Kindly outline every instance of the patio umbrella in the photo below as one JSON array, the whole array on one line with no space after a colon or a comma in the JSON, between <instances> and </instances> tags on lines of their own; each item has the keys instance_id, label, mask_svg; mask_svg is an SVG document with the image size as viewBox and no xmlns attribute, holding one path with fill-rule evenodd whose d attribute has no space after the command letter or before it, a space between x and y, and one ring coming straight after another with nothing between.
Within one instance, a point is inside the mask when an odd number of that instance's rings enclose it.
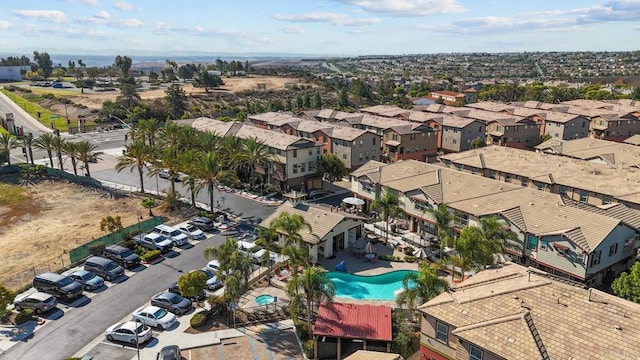
<instances>
[{"instance_id":1,"label":"patio umbrella","mask_svg":"<svg viewBox=\"0 0 640 360\"><path fill-rule=\"evenodd\" d=\"M365 204L364 200L354 197L348 197L346 198L345 198L341 201L343 202L350 205L361 206Z\"/></svg>"},{"instance_id":2,"label":"patio umbrella","mask_svg":"<svg viewBox=\"0 0 640 360\"><path fill-rule=\"evenodd\" d=\"M371 242L368 242L365 247L365 252L368 254L376 253L375 248Z\"/></svg>"},{"instance_id":3,"label":"patio umbrella","mask_svg":"<svg viewBox=\"0 0 640 360\"><path fill-rule=\"evenodd\" d=\"M427 253L425 249L423 248L419 248L413 252L413 256L417 257L422 259L427 258Z\"/></svg>"}]
</instances>

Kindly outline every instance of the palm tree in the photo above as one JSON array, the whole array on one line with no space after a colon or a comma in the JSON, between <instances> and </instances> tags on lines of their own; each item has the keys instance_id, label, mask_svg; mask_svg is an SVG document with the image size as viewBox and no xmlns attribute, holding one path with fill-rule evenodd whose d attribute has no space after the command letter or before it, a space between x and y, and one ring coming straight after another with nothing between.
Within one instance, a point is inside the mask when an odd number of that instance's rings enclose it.
<instances>
[{"instance_id":1,"label":"palm tree","mask_svg":"<svg viewBox=\"0 0 640 360\"><path fill-rule=\"evenodd\" d=\"M24 136L21 140L21 142L22 146L26 148L30 161L31 164L34 165L33 151L33 147L36 146L36 137L35 139L32 133L28 133L28 134Z\"/></svg>"},{"instance_id":2,"label":"palm tree","mask_svg":"<svg viewBox=\"0 0 640 360\"><path fill-rule=\"evenodd\" d=\"M292 214L285 211L280 214L270 222L269 227L283 234L284 238L284 246L288 246L294 244L301 248L304 241L300 232L305 228L310 234L312 231L312 226L306 221L304 217L298 214Z\"/></svg>"},{"instance_id":3,"label":"palm tree","mask_svg":"<svg viewBox=\"0 0 640 360\"><path fill-rule=\"evenodd\" d=\"M385 222L385 240L388 240L389 228L389 224L391 219L397 216L400 212L400 205L398 197L389 187L385 187L383 196L377 196L375 200L371 204L370 208L376 211L380 214L380 218Z\"/></svg>"},{"instance_id":4,"label":"palm tree","mask_svg":"<svg viewBox=\"0 0 640 360\"><path fill-rule=\"evenodd\" d=\"M136 138L133 142L125 147L125 153L118 158L118 162L114 168L119 172L126 168L130 168L131 172L135 167L138 171L141 189L141 193L145 193L144 186L143 169L146 168L148 169L148 165L152 159L151 151L151 147L145 143L144 139Z\"/></svg>"},{"instance_id":5,"label":"palm tree","mask_svg":"<svg viewBox=\"0 0 640 360\"><path fill-rule=\"evenodd\" d=\"M66 144L65 146L66 141L63 138L59 137L54 137L52 142L51 145L56 154L58 161L59 168L62 172L63 168L63 162L62 155L64 151Z\"/></svg>"},{"instance_id":6,"label":"palm tree","mask_svg":"<svg viewBox=\"0 0 640 360\"><path fill-rule=\"evenodd\" d=\"M210 197L210 209L211 213L214 213L214 192L221 180L228 179L232 179L235 177L235 173L224 168L224 161L214 152L207 152L201 159L199 168L196 174L198 178L198 182L196 186L197 192L206 187Z\"/></svg>"},{"instance_id":7,"label":"palm tree","mask_svg":"<svg viewBox=\"0 0 640 360\"><path fill-rule=\"evenodd\" d=\"M171 186L171 192L175 194L175 183L179 175L178 172L182 165L177 146L168 146L159 151L158 158L152 162L153 167L150 175L157 175L162 171L166 169L168 171L169 179Z\"/></svg>"},{"instance_id":8,"label":"palm tree","mask_svg":"<svg viewBox=\"0 0 640 360\"><path fill-rule=\"evenodd\" d=\"M219 262L219 267L216 275L221 282L225 284L225 296L232 301L238 298L246 287L241 286L246 284L252 271L252 263L250 258L239 251L236 239L228 237L219 247L207 247L203 253L204 257L208 260L217 259Z\"/></svg>"},{"instance_id":9,"label":"palm tree","mask_svg":"<svg viewBox=\"0 0 640 360\"><path fill-rule=\"evenodd\" d=\"M179 129L178 138L178 142L180 149L185 150L192 149L196 148L196 140L198 136L199 131L194 128L190 126L180 126Z\"/></svg>"},{"instance_id":10,"label":"palm tree","mask_svg":"<svg viewBox=\"0 0 640 360\"><path fill-rule=\"evenodd\" d=\"M91 176L89 166L89 162L94 159L98 160L96 150L97 150L97 146L85 140L86 141L81 141L76 143L77 148L76 149L78 156L79 160L83 161L86 172L86 175L90 177Z\"/></svg>"},{"instance_id":11,"label":"palm tree","mask_svg":"<svg viewBox=\"0 0 640 360\"><path fill-rule=\"evenodd\" d=\"M497 251L502 253L508 250L521 254L523 249L523 245L519 240L517 234L500 222L496 216L492 214L492 216L480 218L478 222L483 234L484 238L493 243L496 240L503 245L493 244L493 245Z\"/></svg>"},{"instance_id":12,"label":"palm tree","mask_svg":"<svg viewBox=\"0 0 640 360\"><path fill-rule=\"evenodd\" d=\"M268 161L272 159L273 155L269 153L269 147L265 144L256 138L250 137L252 138L245 139L242 144L242 150L239 154L238 159L239 165L247 168L248 176L252 185L254 185L257 177L256 174L256 170L258 167L265 169Z\"/></svg>"},{"instance_id":13,"label":"palm tree","mask_svg":"<svg viewBox=\"0 0 640 360\"><path fill-rule=\"evenodd\" d=\"M7 132L4 132L0 134L0 150L3 152L7 153L7 165L11 166L11 162L10 158L11 156L10 151L15 148L16 148L18 144L16 138L11 135L11 134Z\"/></svg>"},{"instance_id":14,"label":"palm tree","mask_svg":"<svg viewBox=\"0 0 640 360\"><path fill-rule=\"evenodd\" d=\"M494 263L494 254L501 251L502 243L498 240L489 240L485 238L481 228L474 226L468 226L461 230L460 235L456 241L456 250L460 257L468 264L470 268L480 270L486 266Z\"/></svg>"},{"instance_id":15,"label":"palm tree","mask_svg":"<svg viewBox=\"0 0 640 360\"><path fill-rule=\"evenodd\" d=\"M277 230L271 227L265 228L260 226L257 231L258 235L255 243L260 246L265 250L262 261L268 263L267 272L267 278L270 286L271 282L271 253L278 242L278 235Z\"/></svg>"},{"instance_id":16,"label":"palm tree","mask_svg":"<svg viewBox=\"0 0 640 360\"><path fill-rule=\"evenodd\" d=\"M191 198L192 206L196 207L195 198L199 190L196 189L197 174L201 159L202 155L200 151L193 149L189 149L179 154L180 171L188 175L184 181L188 185Z\"/></svg>"},{"instance_id":17,"label":"palm tree","mask_svg":"<svg viewBox=\"0 0 640 360\"><path fill-rule=\"evenodd\" d=\"M335 285L327 278L325 269L318 267L308 267L300 274L296 273L287 283L286 291L292 301L296 303L301 303L301 297L303 296L306 303L306 320L308 324L309 334L312 337L312 327L311 316L316 307L323 301L332 302L335 295Z\"/></svg>"},{"instance_id":18,"label":"palm tree","mask_svg":"<svg viewBox=\"0 0 640 360\"><path fill-rule=\"evenodd\" d=\"M221 157L227 160L227 164L230 168L237 169L240 165L238 160L242 151L243 142L241 138L231 135L223 137L218 145L218 152L220 153Z\"/></svg>"},{"instance_id":19,"label":"palm tree","mask_svg":"<svg viewBox=\"0 0 640 360\"><path fill-rule=\"evenodd\" d=\"M36 140L35 146L44 150L47 152L50 162L50 167L52 168L54 167L53 163L52 154L54 149L52 145L54 141L55 136L53 134L49 133L45 133L45 134L40 135Z\"/></svg>"},{"instance_id":20,"label":"palm tree","mask_svg":"<svg viewBox=\"0 0 640 360\"><path fill-rule=\"evenodd\" d=\"M447 203L439 204L437 208L429 211L434 217L436 222L436 234L440 240L441 248L445 246L454 246L455 235L454 228L454 223L455 215L449 212Z\"/></svg>"},{"instance_id":21,"label":"palm tree","mask_svg":"<svg viewBox=\"0 0 640 360\"><path fill-rule=\"evenodd\" d=\"M173 122L167 122L160 132L160 137L163 147L172 147L181 148L183 138L181 132L184 127L179 126Z\"/></svg>"},{"instance_id":22,"label":"palm tree","mask_svg":"<svg viewBox=\"0 0 640 360\"><path fill-rule=\"evenodd\" d=\"M157 119L153 118L149 119L140 120L137 126L139 133L147 139L149 145L153 148L155 148L156 139L162 128L162 124Z\"/></svg>"},{"instance_id":23,"label":"palm tree","mask_svg":"<svg viewBox=\"0 0 640 360\"><path fill-rule=\"evenodd\" d=\"M422 262L419 267L418 272L410 272L402 279L403 291L398 294L396 298L396 303L401 306L406 305L413 309L417 304L421 304L428 301L448 289L448 283L443 279L438 276L438 267L433 267L427 262Z\"/></svg>"},{"instance_id":24,"label":"palm tree","mask_svg":"<svg viewBox=\"0 0 640 360\"><path fill-rule=\"evenodd\" d=\"M63 151L71 160L74 173L77 177L77 160L78 158L77 143L73 142L65 142L64 145L65 145Z\"/></svg>"}]
</instances>

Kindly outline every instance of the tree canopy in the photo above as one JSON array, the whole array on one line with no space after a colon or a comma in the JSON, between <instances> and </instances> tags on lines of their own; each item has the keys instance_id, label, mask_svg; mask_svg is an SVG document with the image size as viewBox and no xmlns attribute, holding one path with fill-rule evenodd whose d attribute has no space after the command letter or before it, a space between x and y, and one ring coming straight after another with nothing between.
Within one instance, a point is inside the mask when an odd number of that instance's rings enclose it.
<instances>
[{"instance_id":1,"label":"tree canopy","mask_svg":"<svg viewBox=\"0 0 640 360\"><path fill-rule=\"evenodd\" d=\"M224 83L220 77L211 73L208 71L201 71L193 80L193 86L199 88L204 88L205 92L209 92L210 89L217 88L222 85L224 85Z\"/></svg>"},{"instance_id":2,"label":"tree canopy","mask_svg":"<svg viewBox=\"0 0 640 360\"><path fill-rule=\"evenodd\" d=\"M318 162L318 165L317 169L318 175L330 182L334 182L339 180L343 178L348 172L343 162L339 159L337 155L331 153L327 153L322 155Z\"/></svg>"},{"instance_id":3,"label":"tree canopy","mask_svg":"<svg viewBox=\"0 0 640 360\"><path fill-rule=\"evenodd\" d=\"M624 272L617 278L613 282L611 286L614 293L618 296L636 303L640 303L640 261L634 264L628 272Z\"/></svg>"}]
</instances>

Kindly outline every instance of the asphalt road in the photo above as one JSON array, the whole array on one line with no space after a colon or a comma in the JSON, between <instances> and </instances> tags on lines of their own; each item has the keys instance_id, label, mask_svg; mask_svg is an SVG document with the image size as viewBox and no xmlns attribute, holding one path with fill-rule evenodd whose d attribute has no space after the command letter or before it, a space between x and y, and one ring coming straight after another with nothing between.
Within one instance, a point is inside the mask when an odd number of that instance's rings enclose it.
<instances>
[{"instance_id":1,"label":"asphalt road","mask_svg":"<svg viewBox=\"0 0 640 360\"><path fill-rule=\"evenodd\" d=\"M0 114L3 118L8 113L13 113L15 125L24 127L25 133L32 132L35 137L47 132L51 132L52 131L40 123L12 101L7 96L0 92Z\"/></svg>"}]
</instances>

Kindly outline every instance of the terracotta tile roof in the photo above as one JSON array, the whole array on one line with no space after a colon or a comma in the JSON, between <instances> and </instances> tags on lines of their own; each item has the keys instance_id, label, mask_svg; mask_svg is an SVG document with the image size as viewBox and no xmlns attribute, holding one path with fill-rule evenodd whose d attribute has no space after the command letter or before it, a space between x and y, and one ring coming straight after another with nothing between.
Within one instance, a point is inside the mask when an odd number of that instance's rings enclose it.
<instances>
[{"instance_id":1,"label":"terracotta tile roof","mask_svg":"<svg viewBox=\"0 0 640 360\"><path fill-rule=\"evenodd\" d=\"M514 359L636 359L640 348L640 305L616 297L596 290L587 290L550 280L519 265L508 263L501 268L482 271L454 288L452 292L442 294L419 307L419 311L442 321L454 328L453 334L503 358Z\"/></svg>"},{"instance_id":2,"label":"terracotta tile roof","mask_svg":"<svg viewBox=\"0 0 640 360\"><path fill-rule=\"evenodd\" d=\"M396 106L388 105L376 105L360 109L360 112L370 113L372 114L389 117L394 117L407 114L410 111Z\"/></svg>"},{"instance_id":3,"label":"terracotta tile roof","mask_svg":"<svg viewBox=\"0 0 640 360\"><path fill-rule=\"evenodd\" d=\"M640 147L634 145L605 140L590 138L580 138L582 139L566 140L551 139L535 147L535 149L543 151L550 151L555 154L585 160L604 160L611 165L618 165L635 166L640 165Z\"/></svg>"},{"instance_id":4,"label":"terracotta tile roof","mask_svg":"<svg viewBox=\"0 0 640 360\"><path fill-rule=\"evenodd\" d=\"M624 143L629 144L636 146L639 146L640 144L640 134L636 134L624 140Z\"/></svg>"},{"instance_id":5,"label":"terracotta tile roof","mask_svg":"<svg viewBox=\"0 0 640 360\"><path fill-rule=\"evenodd\" d=\"M392 328L391 307L380 305L376 305L345 303L331 303L321 302L319 308L313 330L313 336L325 336L346 338L353 339L364 339L382 341L392 341Z\"/></svg>"},{"instance_id":6,"label":"terracotta tile roof","mask_svg":"<svg viewBox=\"0 0 640 360\"><path fill-rule=\"evenodd\" d=\"M403 360L402 356L398 354L364 350L359 350L351 355L344 358L344 360Z\"/></svg>"}]
</instances>

